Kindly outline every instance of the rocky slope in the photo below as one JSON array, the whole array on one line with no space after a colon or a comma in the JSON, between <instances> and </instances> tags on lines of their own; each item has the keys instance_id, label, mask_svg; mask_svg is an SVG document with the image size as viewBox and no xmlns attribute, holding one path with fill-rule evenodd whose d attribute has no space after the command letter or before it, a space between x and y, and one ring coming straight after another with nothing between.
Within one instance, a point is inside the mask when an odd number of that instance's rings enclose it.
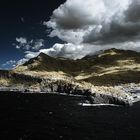
<instances>
[{"instance_id":1,"label":"rocky slope","mask_svg":"<svg viewBox=\"0 0 140 140\"><path fill-rule=\"evenodd\" d=\"M27 71L32 72L30 71L45 72L62 72L69 77L71 76L75 78L76 80L80 81L85 81L91 83L95 85L99 85L103 86L114 85L122 83L129 83L133 82L135 83L139 83L140 79L140 73L139 75L140 69L140 53L139 53L132 51L126 51L122 50L110 49L96 56L87 56L80 60L72 60L61 58L53 58L46 55L42 53L36 58L34 58L30 60L22 66L17 67L15 71L18 72L24 71L23 72Z\"/></svg>"},{"instance_id":2,"label":"rocky slope","mask_svg":"<svg viewBox=\"0 0 140 140\"><path fill-rule=\"evenodd\" d=\"M70 94L82 94L88 96L89 94L94 96L94 102L100 102L107 103L111 100L102 100L106 96L115 98L117 100L122 100L126 102L133 98L131 92L127 91L127 92L122 88L119 87L127 84L128 85L132 83L139 85L140 81L140 53L132 51L127 51L121 50L111 49L103 52L98 55L94 56L87 56L82 59L78 60L73 60L62 58L54 58L42 53L37 57L30 60L21 66L17 66L14 70L8 71L0 71L0 88L5 87L11 89L20 89L24 90L27 89L34 92L36 91L51 92L62 92ZM96 100L100 99L100 101Z\"/></svg>"}]
</instances>

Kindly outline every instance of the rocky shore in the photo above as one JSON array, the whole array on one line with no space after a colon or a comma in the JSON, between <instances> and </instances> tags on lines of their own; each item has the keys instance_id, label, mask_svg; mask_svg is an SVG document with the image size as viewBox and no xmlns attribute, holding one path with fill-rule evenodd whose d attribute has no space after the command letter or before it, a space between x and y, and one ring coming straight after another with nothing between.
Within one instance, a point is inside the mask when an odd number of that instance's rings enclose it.
<instances>
[{"instance_id":1,"label":"rocky shore","mask_svg":"<svg viewBox=\"0 0 140 140\"><path fill-rule=\"evenodd\" d=\"M45 54L41 53L35 58L31 59L22 65L18 66L12 70L0 70L0 91L10 91L22 93L53 93L71 95L77 96L78 95L86 96L87 100L91 103L106 104L131 105L135 102L139 101L140 99L140 53L132 51L118 50L113 48L102 52L100 54L92 56L87 56L81 59L74 60L63 58L57 58L51 57Z\"/></svg>"},{"instance_id":2,"label":"rocky shore","mask_svg":"<svg viewBox=\"0 0 140 140\"><path fill-rule=\"evenodd\" d=\"M78 81L76 80L72 77L65 76L65 74L56 72L46 72L48 73L43 72L43 76L41 72L37 72L27 71L26 74L7 71L1 71L0 76L0 91L10 91L22 93L57 93L61 94L65 93L67 95L79 95L86 96L89 103L92 104L112 104L128 106L129 104L130 106L135 102L136 102L140 100L140 83L135 84L135 83L126 84L122 84L114 86L96 86L90 83L89 83L82 81Z\"/></svg>"},{"instance_id":3,"label":"rocky shore","mask_svg":"<svg viewBox=\"0 0 140 140\"><path fill-rule=\"evenodd\" d=\"M0 87L0 91L7 92L12 92L25 93L23 94L29 93L36 94L34 93L47 94L51 94L49 93L56 94L61 94L71 96L82 96L86 97L88 103L91 104L112 104L126 106L130 106L134 104L132 103L139 101L140 99L139 95L140 93L138 89L139 89L139 84L134 84L134 83L122 85L120 85L113 87L104 87L98 86L100 87L94 86L93 85L90 89L86 88L82 85L78 85L77 83L73 84L65 84L61 81L62 82L58 81L60 82L50 83L44 87L29 87L19 86L15 85L11 86Z\"/></svg>"}]
</instances>

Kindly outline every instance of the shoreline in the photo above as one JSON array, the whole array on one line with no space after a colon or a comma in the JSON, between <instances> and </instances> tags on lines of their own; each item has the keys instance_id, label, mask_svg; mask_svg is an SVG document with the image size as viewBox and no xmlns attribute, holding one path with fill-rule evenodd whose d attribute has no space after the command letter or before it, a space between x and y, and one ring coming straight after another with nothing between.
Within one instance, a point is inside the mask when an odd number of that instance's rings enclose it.
<instances>
[{"instance_id":1,"label":"shoreline","mask_svg":"<svg viewBox=\"0 0 140 140\"><path fill-rule=\"evenodd\" d=\"M133 104L139 101L140 101L140 100L139 100L135 102L130 101L132 100L126 100L111 96L111 95L100 94L88 95L80 94L82 95L78 94L80 95L76 94L75 95L73 94L64 93L52 92L31 92L15 91L0 91L0 95L1 93L4 94L9 94L7 95L11 94L14 95L12 94L27 95L54 95L65 96L78 97L82 97L86 99L86 102L81 104L83 106L109 106L107 105L112 106L112 105L117 106L132 106Z\"/></svg>"}]
</instances>

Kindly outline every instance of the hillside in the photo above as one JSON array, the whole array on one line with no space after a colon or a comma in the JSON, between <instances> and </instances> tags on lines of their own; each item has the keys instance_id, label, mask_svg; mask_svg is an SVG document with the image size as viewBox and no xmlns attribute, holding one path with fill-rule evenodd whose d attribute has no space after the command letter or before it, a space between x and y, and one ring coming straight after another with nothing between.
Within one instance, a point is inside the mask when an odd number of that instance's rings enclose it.
<instances>
[{"instance_id":1,"label":"hillside","mask_svg":"<svg viewBox=\"0 0 140 140\"><path fill-rule=\"evenodd\" d=\"M132 51L127 51L121 50L111 49L100 53L99 55L93 55L87 56L81 59L76 60L72 60L63 58L54 58L42 53L35 58L30 59L29 61L22 65L18 66L13 70L8 71L2 70L0 72L0 89L3 90L25 91L36 92L51 92L86 95L88 98L90 94L93 96L88 99L95 103L109 103L122 104L126 104L135 100L130 92L140 87L140 53Z\"/></svg>"},{"instance_id":2,"label":"hillside","mask_svg":"<svg viewBox=\"0 0 140 140\"><path fill-rule=\"evenodd\" d=\"M132 51L127 51L114 49L110 49L105 51L98 55L94 56L87 56L82 59L78 60L73 60L61 58L53 58L42 53L37 57L30 60L23 65L16 68L14 71L20 73L25 73L23 72L30 73L35 72L39 73L37 75L45 73L50 74L50 75L54 73L54 76L60 75L61 78L61 76L72 77L76 80L79 81L83 81L91 83L95 85L105 85L103 86L115 85L123 83L139 83L140 79L140 53L139 53Z\"/></svg>"}]
</instances>

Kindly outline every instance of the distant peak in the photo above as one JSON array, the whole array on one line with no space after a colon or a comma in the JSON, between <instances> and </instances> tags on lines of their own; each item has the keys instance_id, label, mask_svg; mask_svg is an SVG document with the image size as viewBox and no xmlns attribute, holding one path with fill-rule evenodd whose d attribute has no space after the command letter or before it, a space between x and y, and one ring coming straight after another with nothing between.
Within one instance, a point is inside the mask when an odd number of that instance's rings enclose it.
<instances>
[{"instance_id":1,"label":"distant peak","mask_svg":"<svg viewBox=\"0 0 140 140\"><path fill-rule=\"evenodd\" d=\"M52 57L46 54L41 52L37 57L37 59L54 59L54 57Z\"/></svg>"},{"instance_id":2,"label":"distant peak","mask_svg":"<svg viewBox=\"0 0 140 140\"><path fill-rule=\"evenodd\" d=\"M104 53L114 52L118 53L119 52L124 52L125 50L118 49L114 48L110 48L112 49L105 50Z\"/></svg>"},{"instance_id":3,"label":"distant peak","mask_svg":"<svg viewBox=\"0 0 140 140\"><path fill-rule=\"evenodd\" d=\"M119 53L138 53L136 51L130 50L126 50L122 49L110 48L112 49L105 50L104 53L114 52Z\"/></svg>"},{"instance_id":4,"label":"distant peak","mask_svg":"<svg viewBox=\"0 0 140 140\"><path fill-rule=\"evenodd\" d=\"M125 50L113 48L109 49L103 51L100 51L92 55L91 54L86 56L83 58L81 59L93 59L97 57L109 56L118 55L132 56L133 55L139 55L139 53L135 51L129 50Z\"/></svg>"},{"instance_id":5,"label":"distant peak","mask_svg":"<svg viewBox=\"0 0 140 140\"><path fill-rule=\"evenodd\" d=\"M43 57L46 56L44 57L48 56L48 55L42 52L37 56L39 57Z\"/></svg>"}]
</instances>

